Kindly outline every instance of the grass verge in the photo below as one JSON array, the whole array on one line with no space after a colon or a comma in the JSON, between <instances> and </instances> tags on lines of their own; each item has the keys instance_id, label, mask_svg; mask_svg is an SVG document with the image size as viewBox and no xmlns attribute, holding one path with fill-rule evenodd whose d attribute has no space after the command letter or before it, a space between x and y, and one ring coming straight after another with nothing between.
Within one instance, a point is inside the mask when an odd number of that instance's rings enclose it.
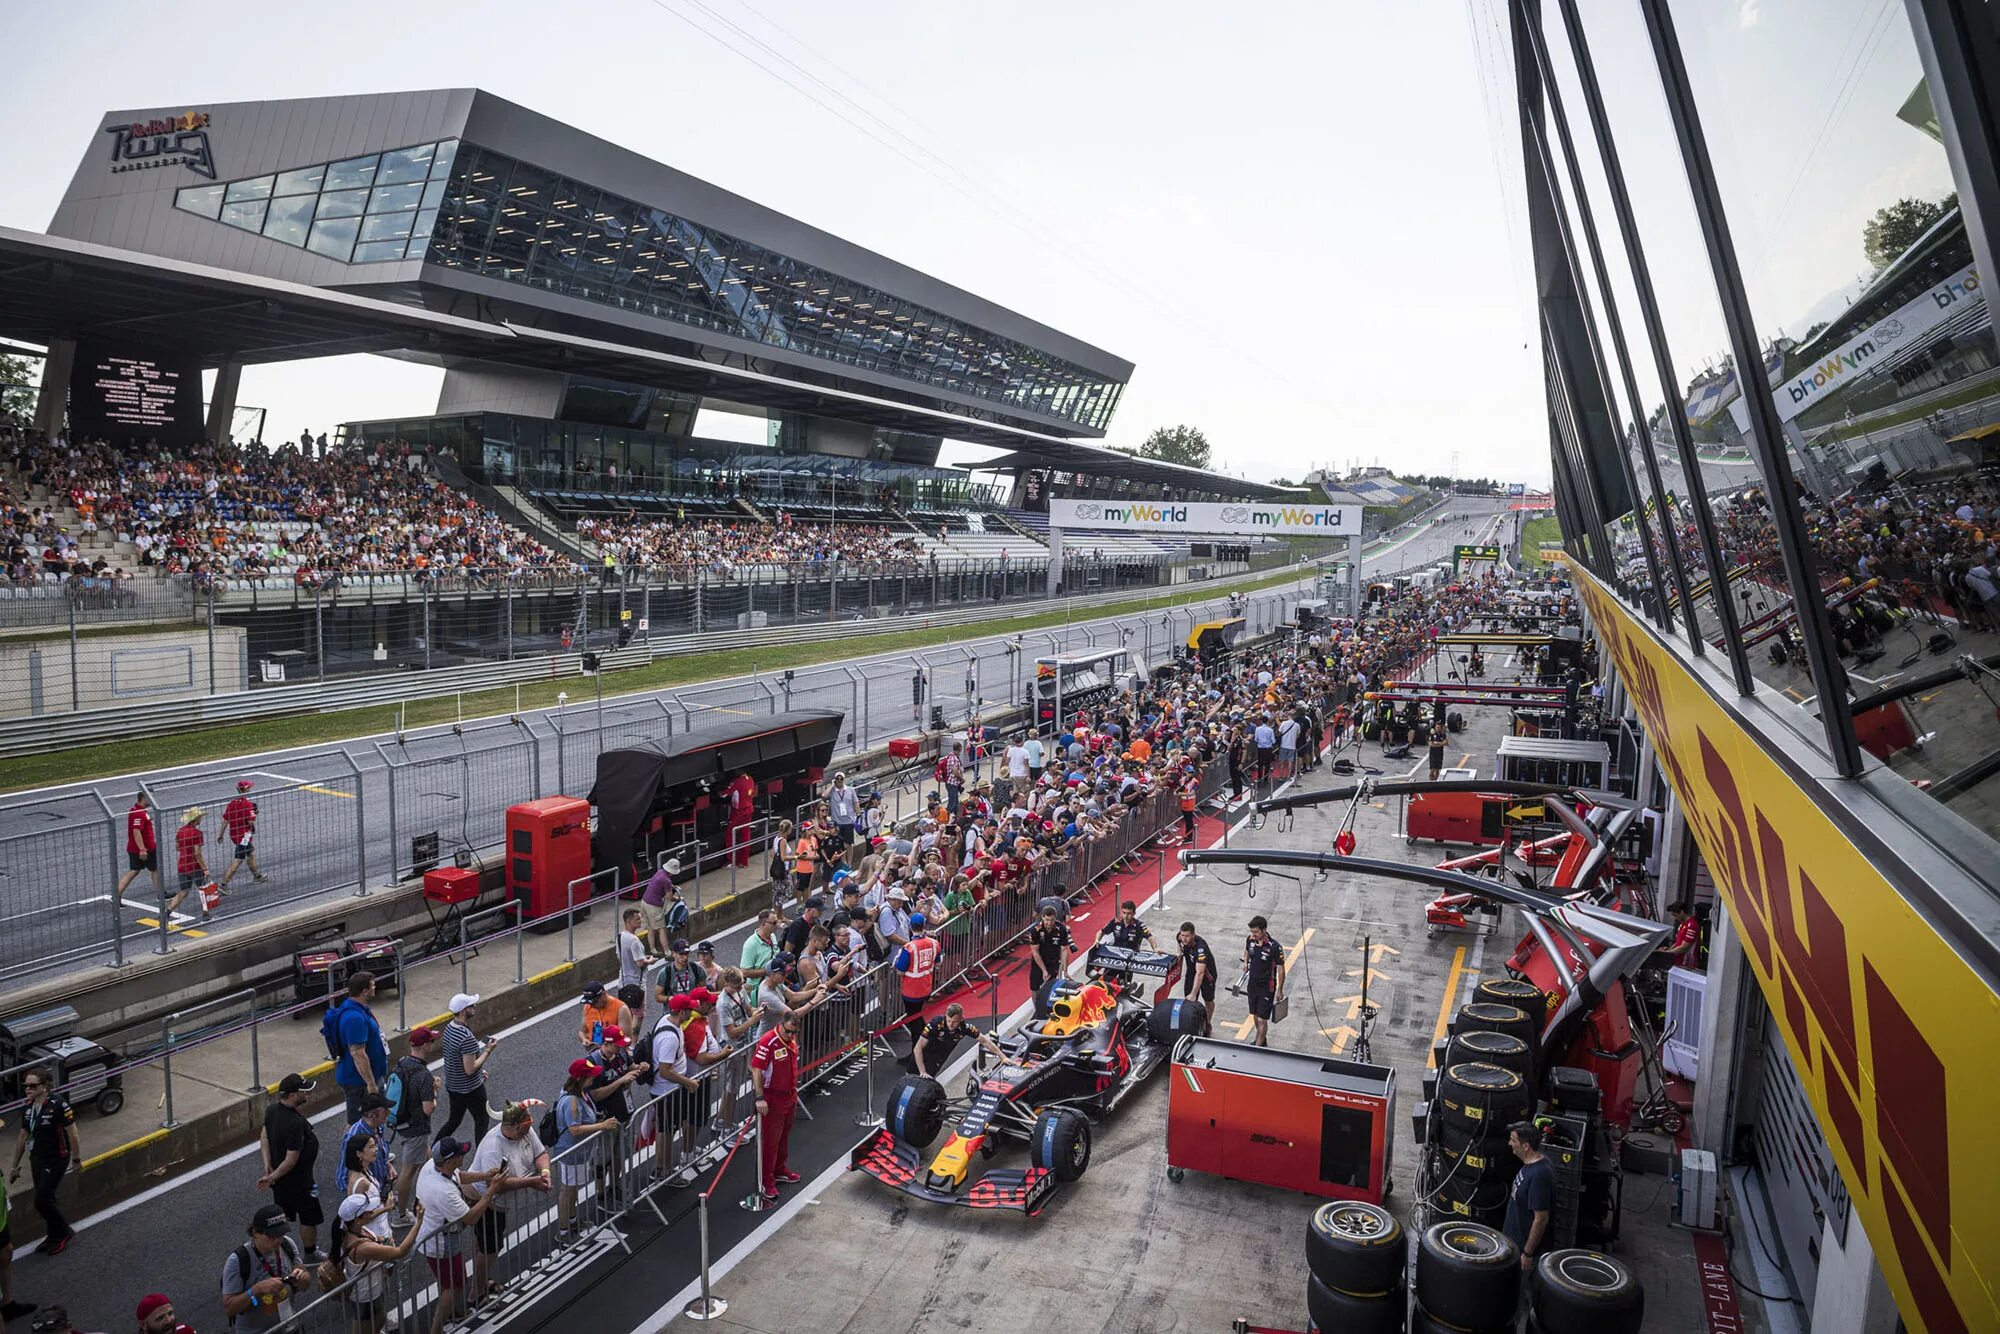
<instances>
[{"instance_id":1,"label":"grass verge","mask_svg":"<svg viewBox=\"0 0 2000 1334\"><path fill-rule=\"evenodd\" d=\"M404 726L412 728L554 705L559 691L576 697L579 678L573 676L454 696L382 704L334 713L308 714L0 760L0 793L302 746L326 744L393 731L401 708ZM1044 612L972 624L901 630L809 643L678 655L604 677L606 698L883 653L891 653L1063 624L1062 612ZM1248 591L1297 581L1301 573L1292 569L1244 579L1220 580L1086 609L1085 617L1092 620L1173 606L1228 591Z\"/></svg>"},{"instance_id":2,"label":"grass verge","mask_svg":"<svg viewBox=\"0 0 2000 1334\"><path fill-rule=\"evenodd\" d=\"M1541 516L1527 521L1522 525L1520 540L1520 563L1524 569L1541 569L1545 563L1539 545L1545 541L1562 541L1562 536L1559 519L1553 516Z\"/></svg>"}]
</instances>

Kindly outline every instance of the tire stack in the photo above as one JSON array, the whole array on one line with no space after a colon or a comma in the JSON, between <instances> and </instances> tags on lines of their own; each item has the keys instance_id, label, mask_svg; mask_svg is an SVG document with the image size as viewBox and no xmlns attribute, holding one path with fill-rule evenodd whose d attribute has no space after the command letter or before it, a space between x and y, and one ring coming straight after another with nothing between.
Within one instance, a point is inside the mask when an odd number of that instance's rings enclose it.
<instances>
[{"instance_id":1,"label":"tire stack","mask_svg":"<svg viewBox=\"0 0 2000 1334\"><path fill-rule=\"evenodd\" d=\"M1447 1065L1439 1084L1438 1160L1430 1200L1444 1214L1491 1226L1503 1220L1508 1192L1519 1163L1508 1148L1508 1125L1527 1116L1533 1106L1530 1085L1519 1071L1479 1060Z\"/></svg>"},{"instance_id":2,"label":"tire stack","mask_svg":"<svg viewBox=\"0 0 2000 1334\"><path fill-rule=\"evenodd\" d=\"M1532 1328L1542 1334L1638 1334L1643 1321L1644 1295L1630 1269L1614 1258L1588 1250L1566 1249L1547 1252L1537 1260L1530 1282Z\"/></svg>"},{"instance_id":3,"label":"tire stack","mask_svg":"<svg viewBox=\"0 0 2000 1334\"><path fill-rule=\"evenodd\" d=\"M1416 1303L1410 1319L1409 1334L1500 1334L1514 1329L1521 1271L1519 1250L1511 1240L1494 1228L1467 1222L1442 1222L1424 1231L1417 1252L1414 1287Z\"/></svg>"},{"instance_id":4,"label":"tire stack","mask_svg":"<svg viewBox=\"0 0 2000 1334\"><path fill-rule=\"evenodd\" d=\"M1406 1324L1407 1294L1405 1271L1408 1250L1406 1235L1399 1221L1383 1206L1358 1201L1334 1201L1318 1207L1309 1220L1307 1242L1308 1269L1307 1306L1314 1328L1329 1334L1403 1334Z\"/></svg>"}]
</instances>

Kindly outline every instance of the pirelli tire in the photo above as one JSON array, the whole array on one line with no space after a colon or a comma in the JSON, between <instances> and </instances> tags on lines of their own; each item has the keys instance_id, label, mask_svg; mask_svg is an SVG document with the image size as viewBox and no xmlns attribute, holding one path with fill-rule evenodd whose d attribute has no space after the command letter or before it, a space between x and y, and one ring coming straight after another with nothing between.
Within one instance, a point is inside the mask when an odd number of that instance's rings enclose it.
<instances>
[{"instance_id":1,"label":"pirelli tire","mask_svg":"<svg viewBox=\"0 0 2000 1334\"><path fill-rule=\"evenodd\" d=\"M1509 1123L1524 1116L1530 1107L1529 1085L1518 1072L1482 1062L1470 1062L1447 1066L1440 1081L1439 1100L1444 1124L1461 1126L1487 1136L1503 1133Z\"/></svg>"},{"instance_id":2,"label":"pirelli tire","mask_svg":"<svg viewBox=\"0 0 2000 1334\"><path fill-rule=\"evenodd\" d=\"M1540 1036L1540 1025L1527 1011L1513 1005L1475 1001L1461 1007L1453 1030L1454 1034L1478 1031L1492 1031L1514 1034L1535 1050Z\"/></svg>"},{"instance_id":3,"label":"pirelli tire","mask_svg":"<svg viewBox=\"0 0 2000 1334\"><path fill-rule=\"evenodd\" d=\"M1079 1179L1088 1167L1092 1145L1090 1123L1082 1113L1072 1108L1056 1108L1041 1112L1032 1126L1029 1142L1031 1166L1050 1172L1057 1182L1068 1184Z\"/></svg>"},{"instance_id":4,"label":"pirelli tire","mask_svg":"<svg viewBox=\"0 0 2000 1334\"><path fill-rule=\"evenodd\" d=\"M943 1128L946 1113L947 1095L941 1083L928 1077L912 1075L899 1078L889 1092L885 1113L886 1125L897 1141L922 1149L931 1144Z\"/></svg>"},{"instance_id":5,"label":"pirelli tire","mask_svg":"<svg viewBox=\"0 0 2000 1334\"><path fill-rule=\"evenodd\" d=\"M1363 1201L1333 1201L1322 1205L1308 1218L1307 1255L1309 1272L1326 1287L1351 1295L1369 1295L1402 1291L1407 1251L1406 1235L1403 1226L1386 1207Z\"/></svg>"},{"instance_id":6,"label":"pirelli tire","mask_svg":"<svg viewBox=\"0 0 2000 1334\"><path fill-rule=\"evenodd\" d=\"M1446 1068L1458 1064L1480 1062L1514 1070L1533 1088L1535 1079L1535 1059L1532 1047L1515 1034L1486 1030L1472 1030L1458 1032L1450 1038L1444 1063Z\"/></svg>"},{"instance_id":7,"label":"pirelli tire","mask_svg":"<svg viewBox=\"0 0 2000 1334\"><path fill-rule=\"evenodd\" d=\"M1206 1009L1199 1000L1191 998L1173 998L1154 1005L1146 1018L1148 1035L1155 1043L1171 1049L1181 1037L1201 1034L1206 1024Z\"/></svg>"},{"instance_id":8,"label":"pirelli tire","mask_svg":"<svg viewBox=\"0 0 2000 1334\"><path fill-rule=\"evenodd\" d=\"M1449 1221L1431 1225L1420 1237L1413 1288L1419 1304L1433 1320L1463 1331L1481 1331L1511 1327L1521 1278L1519 1250L1511 1240L1495 1228L1471 1222Z\"/></svg>"},{"instance_id":9,"label":"pirelli tire","mask_svg":"<svg viewBox=\"0 0 2000 1334\"><path fill-rule=\"evenodd\" d=\"M1509 977L1486 979L1479 984L1472 999L1474 1003L1488 1003L1510 1005L1523 1010L1534 1022L1539 1023L1546 1017L1547 997L1537 986L1524 979Z\"/></svg>"},{"instance_id":10,"label":"pirelli tire","mask_svg":"<svg viewBox=\"0 0 2000 1334\"><path fill-rule=\"evenodd\" d=\"M1334 1334L1402 1334L1405 1327L1406 1295L1401 1290L1370 1295L1357 1295L1328 1287L1315 1275L1309 1273L1307 1285L1307 1307L1314 1329Z\"/></svg>"},{"instance_id":11,"label":"pirelli tire","mask_svg":"<svg viewBox=\"0 0 2000 1334\"><path fill-rule=\"evenodd\" d=\"M1630 1269L1615 1258L1584 1249L1564 1249L1546 1253L1537 1260L1530 1279L1532 1308L1537 1326L1545 1334L1638 1334L1644 1317L1644 1293Z\"/></svg>"},{"instance_id":12,"label":"pirelli tire","mask_svg":"<svg viewBox=\"0 0 2000 1334\"><path fill-rule=\"evenodd\" d=\"M1505 1170L1510 1179L1513 1174L1511 1166L1516 1163L1503 1128L1500 1133L1489 1134L1485 1129L1472 1129L1463 1125L1447 1123L1438 1127L1437 1146L1446 1170L1456 1167L1462 1162L1468 1168L1481 1174Z\"/></svg>"},{"instance_id":13,"label":"pirelli tire","mask_svg":"<svg viewBox=\"0 0 2000 1334\"><path fill-rule=\"evenodd\" d=\"M1478 1172L1462 1166L1443 1173L1429 1196L1439 1217L1479 1223L1490 1227L1499 1225L1504 1219L1507 1201L1513 1175L1494 1172Z\"/></svg>"},{"instance_id":14,"label":"pirelli tire","mask_svg":"<svg viewBox=\"0 0 2000 1334\"><path fill-rule=\"evenodd\" d=\"M1412 1306L1407 1330L1409 1334L1470 1334L1472 1333L1441 1321L1422 1308L1419 1303ZM1479 1331L1475 1334L1488 1334L1488 1331Z\"/></svg>"}]
</instances>

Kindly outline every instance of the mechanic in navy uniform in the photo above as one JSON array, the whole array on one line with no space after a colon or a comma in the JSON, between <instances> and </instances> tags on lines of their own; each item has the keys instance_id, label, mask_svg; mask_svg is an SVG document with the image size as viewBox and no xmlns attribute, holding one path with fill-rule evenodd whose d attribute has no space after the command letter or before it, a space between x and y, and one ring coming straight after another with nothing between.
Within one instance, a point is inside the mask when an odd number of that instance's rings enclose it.
<instances>
[{"instance_id":1,"label":"mechanic in navy uniform","mask_svg":"<svg viewBox=\"0 0 2000 1334\"><path fill-rule=\"evenodd\" d=\"M1030 948L1031 992L1038 994L1051 979L1062 976L1066 972L1074 946L1073 938L1065 922L1061 920L1053 904L1043 903L1038 921L1026 934Z\"/></svg>"},{"instance_id":2,"label":"mechanic in navy uniform","mask_svg":"<svg viewBox=\"0 0 2000 1334\"><path fill-rule=\"evenodd\" d=\"M1180 925L1177 935L1180 961L1181 993L1183 998L1199 998L1204 1008L1204 1037L1210 1033L1215 1005L1217 982L1215 959L1208 943L1198 935L1193 922L1185 921Z\"/></svg>"},{"instance_id":3,"label":"mechanic in navy uniform","mask_svg":"<svg viewBox=\"0 0 2000 1334\"><path fill-rule=\"evenodd\" d=\"M917 1075L932 1077L948 1065L959 1043L969 1037L980 1048L998 1060L1005 1060L1005 1054L993 1040L980 1032L965 1020L963 1006L955 1002L947 1006L943 1016L926 1023L913 1048L912 1063Z\"/></svg>"},{"instance_id":4,"label":"mechanic in navy uniform","mask_svg":"<svg viewBox=\"0 0 2000 1334\"><path fill-rule=\"evenodd\" d=\"M1245 972L1245 990L1251 1015L1255 1024L1257 1046L1268 1046L1268 1025L1284 995L1286 969L1283 946L1270 935L1266 918L1260 915L1250 918L1242 961Z\"/></svg>"},{"instance_id":5,"label":"mechanic in navy uniform","mask_svg":"<svg viewBox=\"0 0 2000 1334\"><path fill-rule=\"evenodd\" d=\"M1097 943L1111 945L1130 950L1153 946L1153 938L1150 930L1137 915L1137 904L1127 899L1121 903L1116 916L1101 929ZM1116 973L1119 977L1129 979L1129 971L1124 969L1105 969L1105 973Z\"/></svg>"}]
</instances>

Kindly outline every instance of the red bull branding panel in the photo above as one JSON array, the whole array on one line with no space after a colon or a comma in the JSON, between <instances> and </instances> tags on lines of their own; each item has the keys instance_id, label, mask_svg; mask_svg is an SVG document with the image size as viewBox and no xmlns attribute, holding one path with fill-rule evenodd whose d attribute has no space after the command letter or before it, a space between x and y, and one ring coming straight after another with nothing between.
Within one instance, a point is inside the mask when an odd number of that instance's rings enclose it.
<instances>
[{"instance_id":1,"label":"red bull branding panel","mask_svg":"<svg viewBox=\"0 0 2000 1334\"><path fill-rule=\"evenodd\" d=\"M1361 506L1302 503L1271 503L1140 501L1050 499L1049 508L1050 527L1077 530L1117 530L1155 536L1206 535L1252 536L1267 535L1352 536L1361 533Z\"/></svg>"}]
</instances>

